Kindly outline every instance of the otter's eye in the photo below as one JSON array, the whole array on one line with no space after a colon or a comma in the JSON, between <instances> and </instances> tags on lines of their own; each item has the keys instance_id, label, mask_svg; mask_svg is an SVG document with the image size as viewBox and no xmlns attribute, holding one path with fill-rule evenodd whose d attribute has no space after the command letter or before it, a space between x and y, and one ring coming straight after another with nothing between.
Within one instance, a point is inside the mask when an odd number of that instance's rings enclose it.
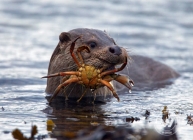
<instances>
[{"instance_id":1,"label":"otter's eye","mask_svg":"<svg viewBox=\"0 0 193 140\"><path fill-rule=\"evenodd\" d=\"M90 48L94 48L98 45L94 42L92 42L89 44Z\"/></svg>"}]
</instances>

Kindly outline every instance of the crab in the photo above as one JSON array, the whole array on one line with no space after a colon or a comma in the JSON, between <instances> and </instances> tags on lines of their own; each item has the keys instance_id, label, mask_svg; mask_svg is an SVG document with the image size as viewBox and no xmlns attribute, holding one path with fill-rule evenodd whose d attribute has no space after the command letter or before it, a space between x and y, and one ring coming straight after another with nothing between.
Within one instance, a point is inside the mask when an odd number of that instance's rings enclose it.
<instances>
[{"instance_id":1,"label":"crab","mask_svg":"<svg viewBox=\"0 0 193 140\"><path fill-rule=\"evenodd\" d=\"M62 83L57 87L49 101L49 103L56 97L60 90L62 88L72 83L77 83L82 85L86 88L81 97L76 101L79 102L85 94L88 89L90 89L93 91L97 89L98 88L105 86L110 90L115 98L117 98L118 101L121 101L120 100L116 92L113 87L110 83L113 80L115 80L120 83L124 85L130 90L134 84L133 80L127 77L122 75L116 74L114 73L123 70L127 64L127 57L125 57L125 61L121 66L120 68L115 68L112 70L110 70L104 71L105 68L98 69L93 66L85 64L83 58L81 54L82 51L86 51L88 54L90 51L90 50L88 46L81 46L77 48L77 54L80 61L80 63L78 60L75 55L73 51L74 51L76 41L82 37L77 37L72 43L70 47L70 52L72 57L78 68L78 70L76 71L69 71L61 72L49 75L42 77L43 78L47 78L59 76L63 76L64 78Z\"/></svg>"}]
</instances>

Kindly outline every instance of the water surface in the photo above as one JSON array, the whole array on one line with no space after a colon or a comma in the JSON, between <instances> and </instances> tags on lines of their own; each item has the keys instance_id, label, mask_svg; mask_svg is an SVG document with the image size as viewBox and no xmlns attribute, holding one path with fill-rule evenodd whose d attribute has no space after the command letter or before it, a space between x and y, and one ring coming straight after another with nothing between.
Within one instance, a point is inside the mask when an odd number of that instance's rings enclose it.
<instances>
[{"instance_id":1,"label":"water surface","mask_svg":"<svg viewBox=\"0 0 193 140\"><path fill-rule=\"evenodd\" d=\"M177 131L179 139L188 140L192 138L192 133L193 127L186 124L186 114L193 114L193 84L193 64L192 66L193 55L193 0L132 0L123 2L115 0L107 2L101 0L95 1L83 1L79 2L74 0L54 0L56 1L48 0L37 1L31 0L4 0L0 2L0 98L0 137L4 139L13 139L10 132L17 127L25 134L29 136L31 124L36 124L40 135L47 135L46 122L49 119L58 120L56 129L61 130L78 130L87 127L93 122L97 122L101 124L116 126L119 125L130 125L125 118L132 116L141 118L141 121L130 124L135 127L144 126L144 120L143 113L147 110L151 111L150 121L155 120L161 115L161 111L166 104L172 116L176 117L178 121ZM45 97L46 80L39 78L47 74L47 69L50 57L58 42L58 37L61 32L80 27L93 28L105 30L116 40L117 44L124 47L132 54L138 54L148 56L154 59L162 62L170 66L180 73L181 77L176 80L173 84L156 90L140 91L134 91L130 94L120 95L121 102L118 102L114 99L106 104L99 105L95 106L94 111L92 106L72 105L67 104L60 108L50 108L47 104ZM82 124L78 127L72 127L77 123ZM175 111L182 112L178 115L174 114Z\"/></svg>"}]
</instances>

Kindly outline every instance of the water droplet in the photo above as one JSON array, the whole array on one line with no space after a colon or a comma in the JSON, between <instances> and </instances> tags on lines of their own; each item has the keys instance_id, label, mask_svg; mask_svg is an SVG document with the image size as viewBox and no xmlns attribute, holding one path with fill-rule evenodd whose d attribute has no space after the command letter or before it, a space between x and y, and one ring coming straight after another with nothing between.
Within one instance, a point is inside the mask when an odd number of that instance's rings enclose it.
<instances>
[{"instance_id":1,"label":"water droplet","mask_svg":"<svg viewBox=\"0 0 193 140\"><path fill-rule=\"evenodd\" d=\"M129 93L131 93L131 90L129 90Z\"/></svg>"}]
</instances>

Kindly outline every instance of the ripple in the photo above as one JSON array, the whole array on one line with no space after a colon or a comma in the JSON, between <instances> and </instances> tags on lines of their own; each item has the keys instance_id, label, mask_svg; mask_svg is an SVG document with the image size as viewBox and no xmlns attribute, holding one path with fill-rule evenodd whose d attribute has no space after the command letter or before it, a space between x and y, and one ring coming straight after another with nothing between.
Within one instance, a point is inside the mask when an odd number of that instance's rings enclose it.
<instances>
[{"instance_id":1,"label":"ripple","mask_svg":"<svg viewBox=\"0 0 193 140\"><path fill-rule=\"evenodd\" d=\"M193 114L192 94L193 90L192 82L193 82L192 50L193 42L192 40L193 36L193 15L192 0L142 0L120 1L116 0L110 1L84 1L79 2L74 0L54 0L32 1L20 0L16 2L12 0L0 2L0 15L1 19L0 24L0 104L5 110L0 112L0 125L2 126L0 136L11 140L11 134L3 132L9 132L18 127L26 134L30 133L31 124L37 124L39 133L43 134L47 134L45 122L49 118L57 118L61 120L58 124L60 129L64 129L65 126L69 126L69 129L77 129L88 126L92 122L98 121L102 124L111 125L119 125L128 124L125 119L129 116L140 117L140 121L131 125L135 126L139 125L143 126L144 120L143 114L148 109L151 113L150 121L153 121L157 116L161 115L161 111L166 104L172 113L177 110L184 113L178 116L181 120L178 126L180 139L191 139L192 127L187 126L185 120L187 114ZM67 31L80 27L95 28L107 31L109 35L113 37L119 45L124 47L132 54L140 54L151 57L168 65L180 72L181 77L175 81L172 85L163 86L159 89L147 90L145 86L142 90L133 90L131 95L127 93L120 95L121 102L117 102L113 97L112 101L102 105L96 105L94 110L92 106L71 105L65 104L60 108L52 108L52 113L43 113L41 110L47 109L47 101L44 96L44 92L47 81L39 78L46 74L49 60L51 55L59 40L58 37L61 32ZM76 128L72 128L72 122L78 121L82 124ZM68 118L72 119L70 124Z\"/></svg>"}]
</instances>

